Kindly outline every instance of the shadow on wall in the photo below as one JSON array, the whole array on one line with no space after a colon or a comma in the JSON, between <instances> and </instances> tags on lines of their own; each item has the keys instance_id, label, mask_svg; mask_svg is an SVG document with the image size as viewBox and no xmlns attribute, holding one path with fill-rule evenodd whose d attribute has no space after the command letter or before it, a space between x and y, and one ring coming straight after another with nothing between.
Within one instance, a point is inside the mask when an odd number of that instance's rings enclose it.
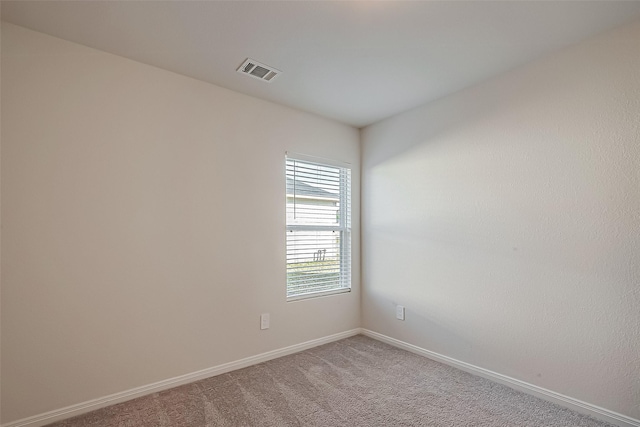
<instances>
[{"instance_id":1,"label":"shadow on wall","mask_svg":"<svg viewBox=\"0 0 640 427\"><path fill-rule=\"evenodd\" d=\"M635 416L631 403L639 397L638 381L628 375L638 350L635 301L639 301L637 257L640 201L638 126L638 55L637 25L529 65L436 102L363 129L362 238L363 264L363 326L445 355ZM408 310L406 323L395 320L394 304L404 304Z\"/></svg>"},{"instance_id":2,"label":"shadow on wall","mask_svg":"<svg viewBox=\"0 0 640 427\"><path fill-rule=\"evenodd\" d=\"M492 78L479 85L468 88L449 96L364 128L362 140L370 144L370 135L375 134L375 140L394 140L393 144L375 144L375 150L366 150L364 160L368 168L374 167L406 152L424 145L433 145L439 142L448 141L448 136L457 133L462 129L471 127L477 124L490 122L492 117L499 117L532 104L543 104L565 84L561 82L539 81L535 85L509 74ZM486 90L496 83L502 88L498 91ZM468 102L473 98L479 98L482 102ZM403 138L396 138L399 133ZM502 129L506 133L510 129ZM412 123L409 128L406 123Z\"/></svg>"},{"instance_id":3,"label":"shadow on wall","mask_svg":"<svg viewBox=\"0 0 640 427\"><path fill-rule=\"evenodd\" d=\"M394 236L436 242L439 248L457 250L468 248L509 260L525 257L527 262L547 270L581 274L591 265L605 261L626 269L608 255L622 252L628 260L632 255L632 245L620 235L619 224L633 228L633 218L617 213L613 207L628 205L628 194L637 194L637 184L629 172L637 167L626 141L614 134L603 134L602 128L628 129L633 117L603 118L601 89L592 82L601 80L601 71L580 74L573 70L581 65L561 66L554 61L545 61L509 74L365 129L363 163L366 174L363 183L363 221L369 232L387 233ZM629 93L626 99L613 100L622 104L634 101ZM553 79L535 77L552 73ZM620 269L608 269L614 276Z\"/></svg>"},{"instance_id":4,"label":"shadow on wall","mask_svg":"<svg viewBox=\"0 0 640 427\"><path fill-rule=\"evenodd\" d=\"M407 312L405 321L395 319L391 321L387 334L394 337L403 337L403 333L405 322L419 325L428 336L429 342L435 347L447 348L451 353L468 355L472 352L473 346L464 332L458 319L451 317L451 313L446 313L446 307L438 304L438 297L431 300L414 300L410 292L402 291L393 294L382 289L373 289L369 294L371 305L371 310L378 313L386 313L392 317L397 305L406 305Z\"/></svg>"}]
</instances>

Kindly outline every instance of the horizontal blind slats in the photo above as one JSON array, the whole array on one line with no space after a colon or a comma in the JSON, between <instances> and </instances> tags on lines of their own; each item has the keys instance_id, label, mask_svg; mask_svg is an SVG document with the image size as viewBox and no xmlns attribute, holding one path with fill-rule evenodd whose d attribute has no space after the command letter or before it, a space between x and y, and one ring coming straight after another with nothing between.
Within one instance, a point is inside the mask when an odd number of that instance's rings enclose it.
<instances>
[{"instance_id":1,"label":"horizontal blind slats","mask_svg":"<svg viewBox=\"0 0 640 427\"><path fill-rule=\"evenodd\" d=\"M296 160L287 158L286 164L287 222L287 296L291 297L348 288L350 287L351 267L350 244L351 204L350 169Z\"/></svg>"}]
</instances>

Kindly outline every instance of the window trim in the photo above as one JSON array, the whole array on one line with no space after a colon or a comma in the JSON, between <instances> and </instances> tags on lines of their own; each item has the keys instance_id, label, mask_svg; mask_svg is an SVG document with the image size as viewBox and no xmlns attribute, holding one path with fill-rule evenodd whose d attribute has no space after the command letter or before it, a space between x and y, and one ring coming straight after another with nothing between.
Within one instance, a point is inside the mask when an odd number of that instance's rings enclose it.
<instances>
[{"instance_id":1,"label":"window trim","mask_svg":"<svg viewBox=\"0 0 640 427\"><path fill-rule=\"evenodd\" d=\"M285 151L285 166L287 159L295 160L323 165L324 166L328 166L342 168L352 169L352 164L347 162L342 161L323 157L308 155L289 151Z\"/></svg>"},{"instance_id":2,"label":"window trim","mask_svg":"<svg viewBox=\"0 0 640 427\"><path fill-rule=\"evenodd\" d=\"M287 233L298 230L321 231L328 230L339 231L341 235L339 252L340 256L340 269L341 287L327 290L295 295L289 295L289 284L288 273L285 273L285 293L287 302L291 302L351 292L353 283L352 244L352 229L351 224L352 202L352 181L351 177L352 167L350 163L314 156L286 151L285 156L285 176L287 176L287 162L291 160L336 168L347 169L349 173L348 183L349 187L344 189L340 185L340 218L345 218L345 221L338 225L308 225L290 224L285 218L285 258L289 246L287 240ZM348 269L348 279L341 281L344 269ZM343 197L348 197L348 203L341 202ZM285 260L285 270L288 270L288 264ZM288 193L285 189L285 201ZM343 256L346 252L348 257Z\"/></svg>"},{"instance_id":3,"label":"window trim","mask_svg":"<svg viewBox=\"0 0 640 427\"><path fill-rule=\"evenodd\" d=\"M338 288L336 289L310 293L292 296L287 296L287 302L292 302L310 299L335 295L346 293L351 293L351 287L345 287L343 288Z\"/></svg>"}]
</instances>

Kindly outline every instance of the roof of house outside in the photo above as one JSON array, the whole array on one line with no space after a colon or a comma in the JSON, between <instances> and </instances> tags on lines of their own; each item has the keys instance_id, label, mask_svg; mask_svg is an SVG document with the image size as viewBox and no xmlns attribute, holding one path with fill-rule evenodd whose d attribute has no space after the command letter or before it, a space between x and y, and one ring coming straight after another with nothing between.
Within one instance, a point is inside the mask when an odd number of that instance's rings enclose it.
<instances>
[{"instance_id":1,"label":"roof of house outside","mask_svg":"<svg viewBox=\"0 0 640 427\"><path fill-rule=\"evenodd\" d=\"M310 185L307 183L298 180L294 181L293 179L287 177L287 195L294 195L302 197L320 198L327 199L339 200L339 194L329 192L321 188Z\"/></svg>"}]
</instances>

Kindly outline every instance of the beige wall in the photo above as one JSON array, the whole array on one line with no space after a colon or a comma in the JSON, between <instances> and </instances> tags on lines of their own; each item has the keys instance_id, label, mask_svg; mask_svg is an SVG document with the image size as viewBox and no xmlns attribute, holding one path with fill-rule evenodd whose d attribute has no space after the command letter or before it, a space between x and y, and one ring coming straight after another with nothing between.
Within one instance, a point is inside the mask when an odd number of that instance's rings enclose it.
<instances>
[{"instance_id":1,"label":"beige wall","mask_svg":"<svg viewBox=\"0 0 640 427\"><path fill-rule=\"evenodd\" d=\"M284 154L287 150L352 162L354 190L360 185L358 130L5 23L2 27L2 136L1 181L2 252L1 349L3 423L360 326L359 270L355 267L353 293L286 304L284 285ZM640 234L640 23L636 23L442 100L371 126L363 131L364 211L362 325L374 331L640 419L640 319L639 314ZM354 191L353 234L354 266L359 265L358 191ZM271 312L271 330L258 330L261 312ZM407 306L407 321L394 320L394 304Z\"/></svg>"},{"instance_id":2,"label":"beige wall","mask_svg":"<svg viewBox=\"0 0 640 427\"><path fill-rule=\"evenodd\" d=\"M354 268L352 293L292 303L285 303L285 197L284 154L287 150L349 162L353 165L353 188L359 188L359 130L198 81L4 23L2 27L2 331L2 422L7 422L279 348L359 327L359 270ZM359 192L353 192L353 264L359 266ZM271 313L271 329L259 331L259 314ZM249 79L246 84L263 84Z\"/></svg>"},{"instance_id":3,"label":"beige wall","mask_svg":"<svg viewBox=\"0 0 640 427\"><path fill-rule=\"evenodd\" d=\"M1 267L0 268L0 379L2 379L1 361L2 347L1 330L2 332L1 321L2 317L1 312L1 293L2 295L1 288L2 290L1 281ZM0 6L0 83L1 81L2 57L1 53L2 51L2 39L1 35L2 31L1 10ZM1 122L2 122L1 103L0 104L0 154L2 145L1 140L2 140L1 135L2 134L1 129L2 129ZM2 420L2 409L1 400L2 381L0 380L0 421ZM1 214L1 194L0 197L0 242L1 240L1 231L2 227ZM1 165L0 167L0 189L1 187ZM1 87L1 83L0 84L0 100L2 91ZM1 243L0 245L0 261L1 259ZM0 155L0 166L1 164L1 153Z\"/></svg>"},{"instance_id":4,"label":"beige wall","mask_svg":"<svg viewBox=\"0 0 640 427\"><path fill-rule=\"evenodd\" d=\"M363 129L362 247L363 255L363 326L379 333L639 419L640 416L640 143L640 21L441 100ZM394 304L406 305L406 322L394 319Z\"/></svg>"}]
</instances>

